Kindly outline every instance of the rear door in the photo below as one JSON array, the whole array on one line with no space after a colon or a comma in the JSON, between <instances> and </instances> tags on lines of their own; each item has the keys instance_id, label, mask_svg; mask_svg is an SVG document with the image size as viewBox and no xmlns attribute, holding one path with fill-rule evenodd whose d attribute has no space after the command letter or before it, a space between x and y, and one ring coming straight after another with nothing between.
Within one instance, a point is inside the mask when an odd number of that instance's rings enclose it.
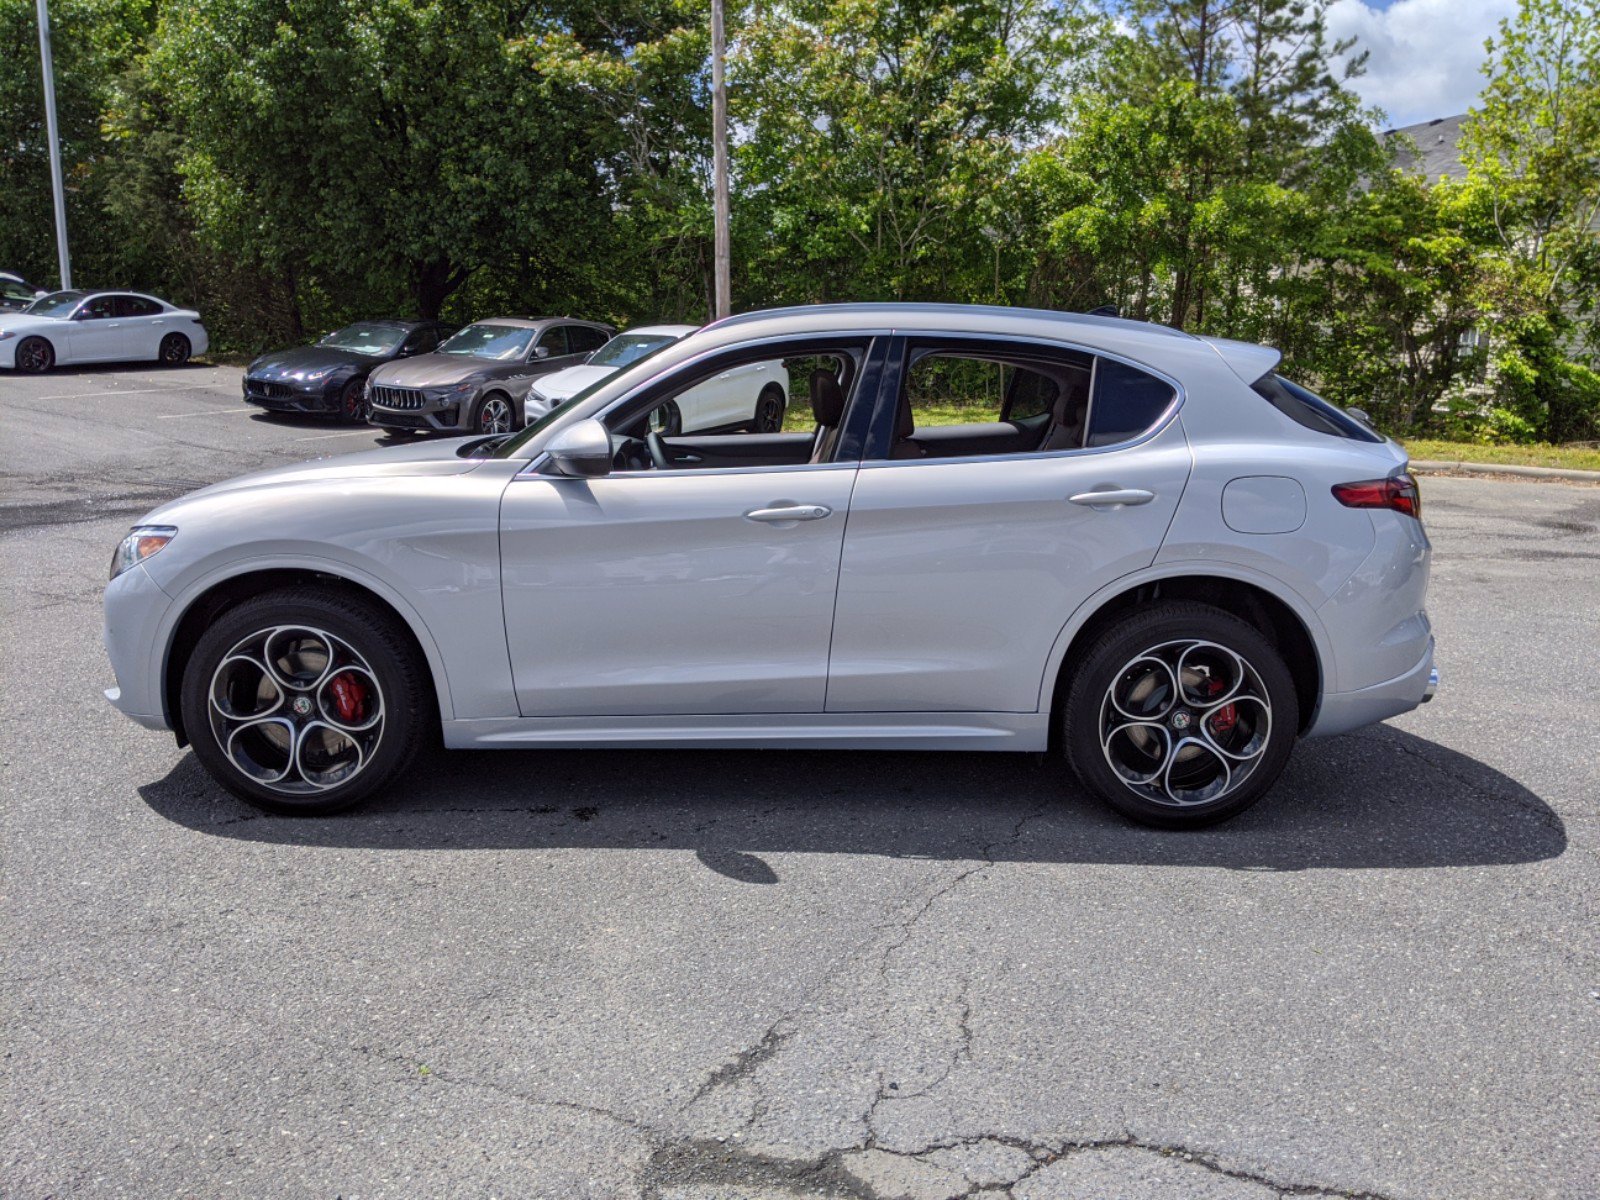
<instances>
[{"instance_id":1,"label":"rear door","mask_svg":"<svg viewBox=\"0 0 1600 1200\"><path fill-rule=\"evenodd\" d=\"M1061 347L929 336L905 338L891 357L900 367L898 379L886 378L868 452L857 479L842 556L828 686L828 711L1034 712L1039 706L1044 664L1061 630L1080 604L1105 584L1154 560L1188 479L1190 459L1171 384L1135 367ZM1032 413L1010 412L1020 393L1049 404L1049 430ZM1017 371L1036 376L1017 386Z\"/></svg>"},{"instance_id":2,"label":"rear door","mask_svg":"<svg viewBox=\"0 0 1600 1200\"><path fill-rule=\"evenodd\" d=\"M171 319L159 302L141 296L127 295L116 297L117 318L122 326L123 357L132 360L158 359L160 342L167 332Z\"/></svg>"}]
</instances>

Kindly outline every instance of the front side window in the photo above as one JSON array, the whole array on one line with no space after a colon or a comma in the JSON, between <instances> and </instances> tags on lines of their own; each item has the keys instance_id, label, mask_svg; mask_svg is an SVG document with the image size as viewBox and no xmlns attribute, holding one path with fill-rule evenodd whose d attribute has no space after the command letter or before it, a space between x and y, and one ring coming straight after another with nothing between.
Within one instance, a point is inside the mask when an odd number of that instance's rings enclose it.
<instances>
[{"instance_id":1,"label":"front side window","mask_svg":"<svg viewBox=\"0 0 1600 1200\"><path fill-rule=\"evenodd\" d=\"M115 315L117 298L109 296L100 296L92 299L85 304L81 310L80 319L89 320L98 320L110 318Z\"/></svg>"},{"instance_id":2,"label":"front side window","mask_svg":"<svg viewBox=\"0 0 1600 1200\"><path fill-rule=\"evenodd\" d=\"M323 337L319 344L326 347L344 350L360 355L379 357L393 353L400 343L404 331L394 326L367 322L359 322L333 332Z\"/></svg>"},{"instance_id":3,"label":"front side window","mask_svg":"<svg viewBox=\"0 0 1600 1200\"><path fill-rule=\"evenodd\" d=\"M524 357L533 339L534 329L490 323L478 323L466 327L439 346L440 353L477 357L501 361L513 361Z\"/></svg>"},{"instance_id":4,"label":"front side window","mask_svg":"<svg viewBox=\"0 0 1600 1200\"><path fill-rule=\"evenodd\" d=\"M540 349L547 351L548 357L556 357L563 356L568 353L567 344L567 337L565 327L554 326L545 330L538 342Z\"/></svg>"}]
</instances>

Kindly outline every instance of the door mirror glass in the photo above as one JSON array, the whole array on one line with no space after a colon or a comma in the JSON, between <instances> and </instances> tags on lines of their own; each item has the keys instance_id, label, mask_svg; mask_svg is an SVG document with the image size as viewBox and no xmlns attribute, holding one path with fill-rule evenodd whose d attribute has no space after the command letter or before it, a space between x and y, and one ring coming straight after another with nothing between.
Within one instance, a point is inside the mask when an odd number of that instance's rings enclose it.
<instances>
[{"instance_id":1,"label":"door mirror glass","mask_svg":"<svg viewBox=\"0 0 1600 1200\"><path fill-rule=\"evenodd\" d=\"M538 359L544 359L549 357L551 352L548 346L541 344L535 348L535 357Z\"/></svg>"},{"instance_id":2,"label":"door mirror glass","mask_svg":"<svg viewBox=\"0 0 1600 1200\"><path fill-rule=\"evenodd\" d=\"M594 477L607 475L612 468L613 450L609 432L601 421L591 418L579 422L557 433L546 450L556 470L564 475L576 477Z\"/></svg>"}]
</instances>

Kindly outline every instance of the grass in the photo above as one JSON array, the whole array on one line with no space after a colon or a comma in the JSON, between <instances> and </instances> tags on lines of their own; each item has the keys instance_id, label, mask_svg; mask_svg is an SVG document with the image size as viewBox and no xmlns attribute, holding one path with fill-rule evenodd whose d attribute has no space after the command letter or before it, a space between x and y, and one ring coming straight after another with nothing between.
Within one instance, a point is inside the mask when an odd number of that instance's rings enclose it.
<instances>
[{"instance_id":1,"label":"grass","mask_svg":"<svg viewBox=\"0 0 1600 1200\"><path fill-rule=\"evenodd\" d=\"M1452 462L1460 461L1487 464L1532 466L1579 470L1600 471L1600 449L1561 446L1546 444L1516 445L1487 445L1426 439L1406 439L1403 444L1413 459Z\"/></svg>"}]
</instances>

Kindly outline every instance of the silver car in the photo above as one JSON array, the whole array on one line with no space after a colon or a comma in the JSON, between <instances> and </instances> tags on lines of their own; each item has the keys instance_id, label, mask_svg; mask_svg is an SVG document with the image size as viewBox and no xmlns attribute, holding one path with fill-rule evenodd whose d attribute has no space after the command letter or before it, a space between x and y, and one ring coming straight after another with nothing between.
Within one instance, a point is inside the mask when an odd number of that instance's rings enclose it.
<instances>
[{"instance_id":1,"label":"silver car","mask_svg":"<svg viewBox=\"0 0 1600 1200\"><path fill-rule=\"evenodd\" d=\"M364 397L372 423L400 433L447 432L506 433L523 427L528 390L536 378L581 363L613 335L611 326L562 318L502 318L470 324L442 342L433 352L378 366L368 378Z\"/></svg>"},{"instance_id":2,"label":"silver car","mask_svg":"<svg viewBox=\"0 0 1600 1200\"><path fill-rule=\"evenodd\" d=\"M520 433L402 447L271 470L209 487L150 513L117 548L105 600L112 703L146 727L173 730L222 784L253 803L282 812L329 812L398 782L418 745L440 738L448 747L793 747L1057 751L1087 789L1140 822L1191 827L1236 815L1271 788L1298 737L1340 733L1415 708L1437 685L1425 598L1430 552L1403 449L1276 372L1278 352L1113 318L963 306L851 305L768 311L723 320L613 375ZM809 430L665 435L654 415L686 391L753 362L779 366L813 414Z\"/></svg>"}]
</instances>

